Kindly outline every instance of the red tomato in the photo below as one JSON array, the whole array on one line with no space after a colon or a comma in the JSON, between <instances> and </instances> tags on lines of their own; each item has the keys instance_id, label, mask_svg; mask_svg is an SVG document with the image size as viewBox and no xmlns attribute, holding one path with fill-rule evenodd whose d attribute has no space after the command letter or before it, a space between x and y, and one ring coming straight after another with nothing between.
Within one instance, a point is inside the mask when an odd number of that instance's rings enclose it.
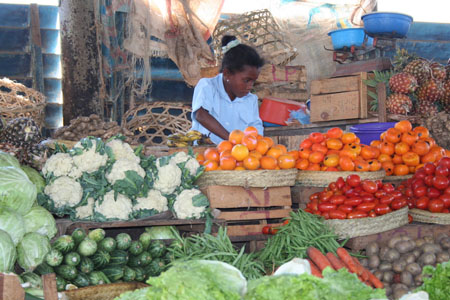
<instances>
[{"instance_id":1,"label":"red tomato","mask_svg":"<svg viewBox=\"0 0 450 300\"><path fill-rule=\"evenodd\" d=\"M364 191L365 191L369 193L374 194L378 189L378 185L373 181L368 180L364 180L361 184Z\"/></svg>"},{"instance_id":2,"label":"red tomato","mask_svg":"<svg viewBox=\"0 0 450 300\"><path fill-rule=\"evenodd\" d=\"M425 196L427 192L427 187L425 186L420 186L414 189L413 187L413 192L415 197L419 198Z\"/></svg>"},{"instance_id":3,"label":"red tomato","mask_svg":"<svg viewBox=\"0 0 450 300\"><path fill-rule=\"evenodd\" d=\"M336 205L331 203L320 203L318 206L318 210L321 212L327 212L333 210L337 209L336 208Z\"/></svg>"},{"instance_id":4,"label":"red tomato","mask_svg":"<svg viewBox=\"0 0 450 300\"><path fill-rule=\"evenodd\" d=\"M450 213L450 210L448 208L444 208L441 213Z\"/></svg>"},{"instance_id":5,"label":"red tomato","mask_svg":"<svg viewBox=\"0 0 450 300\"><path fill-rule=\"evenodd\" d=\"M422 168L421 168L415 172L414 177L416 178L420 178L422 179L427 175L424 169Z\"/></svg>"},{"instance_id":6,"label":"red tomato","mask_svg":"<svg viewBox=\"0 0 450 300\"><path fill-rule=\"evenodd\" d=\"M309 199L311 200L315 199L319 199L320 193L321 192L315 192L317 193L312 193L314 194L310 195Z\"/></svg>"},{"instance_id":7,"label":"red tomato","mask_svg":"<svg viewBox=\"0 0 450 300\"><path fill-rule=\"evenodd\" d=\"M324 191L320 193L319 200L322 202L326 202L332 197L334 193L331 191Z\"/></svg>"},{"instance_id":8,"label":"red tomato","mask_svg":"<svg viewBox=\"0 0 450 300\"><path fill-rule=\"evenodd\" d=\"M366 212L356 210L351 212L347 215L348 220L349 219L353 219L362 218L368 217L368 213Z\"/></svg>"},{"instance_id":9,"label":"red tomato","mask_svg":"<svg viewBox=\"0 0 450 300\"><path fill-rule=\"evenodd\" d=\"M364 202L356 206L356 210L365 212L369 212L374 209L376 205L375 202Z\"/></svg>"},{"instance_id":10,"label":"red tomato","mask_svg":"<svg viewBox=\"0 0 450 300\"><path fill-rule=\"evenodd\" d=\"M330 219L346 219L347 217L347 213L346 213L341 210L331 210L330 212L329 210L329 215Z\"/></svg>"},{"instance_id":11,"label":"red tomato","mask_svg":"<svg viewBox=\"0 0 450 300\"><path fill-rule=\"evenodd\" d=\"M321 214L322 218L323 216L325 220L326 218L326 220L330 218L329 213L329 211L324 211L326 212L322 212Z\"/></svg>"},{"instance_id":12,"label":"red tomato","mask_svg":"<svg viewBox=\"0 0 450 300\"><path fill-rule=\"evenodd\" d=\"M390 206L393 210L397 210L402 208L408 205L406 198L397 198L399 199L395 199L391 202Z\"/></svg>"},{"instance_id":13,"label":"red tomato","mask_svg":"<svg viewBox=\"0 0 450 300\"><path fill-rule=\"evenodd\" d=\"M307 207L307 208L304 209L304 211L312 214L314 213L313 210Z\"/></svg>"},{"instance_id":14,"label":"red tomato","mask_svg":"<svg viewBox=\"0 0 450 300\"><path fill-rule=\"evenodd\" d=\"M410 197L407 198L407 202L409 209L411 209L415 207L415 203L414 198Z\"/></svg>"},{"instance_id":15,"label":"red tomato","mask_svg":"<svg viewBox=\"0 0 450 300\"><path fill-rule=\"evenodd\" d=\"M433 184L433 180L434 176L432 175L428 175L424 178L424 182L426 186L432 186Z\"/></svg>"},{"instance_id":16,"label":"red tomato","mask_svg":"<svg viewBox=\"0 0 450 300\"><path fill-rule=\"evenodd\" d=\"M290 223L290 219L286 219L285 222L284 220L282 224L285 225L286 225Z\"/></svg>"},{"instance_id":17,"label":"red tomato","mask_svg":"<svg viewBox=\"0 0 450 300\"><path fill-rule=\"evenodd\" d=\"M427 175L434 175L434 174L436 167L433 163L429 162L427 163L423 166L423 168L424 170Z\"/></svg>"},{"instance_id":18,"label":"red tomato","mask_svg":"<svg viewBox=\"0 0 450 300\"><path fill-rule=\"evenodd\" d=\"M394 199L395 198L391 195L385 195L387 196L382 196L384 197L380 198L380 204L385 204L389 205Z\"/></svg>"},{"instance_id":19,"label":"red tomato","mask_svg":"<svg viewBox=\"0 0 450 300\"><path fill-rule=\"evenodd\" d=\"M436 176L439 175L446 177L448 176L449 172L448 167L447 167L443 165L438 165L440 166L436 167L435 174Z\"/></svg>"},{"instance_id":20,"label":"red tomato","mask_svg":"<svg viewBox=\"0 0 450 300\"><path fill-rule=\"evenodd\" d=\"M419 209L426 210L428 208L429 198L425 196L421 196L423 197L418 198L415 203L415 207Z\"/></svg>"},{"instance_id":21,"label":"red tomato","mask_svg":"<svg viewBox=\"0 0 450 300\"><path fill-rule=\"evenodd\" d=\"M377 183L378 189L382 189L383 185L383 184L382 180L376 180L375 182Z\"/></svg>"},{"instance_id":22,"label":"red tomato","mask_svg":"<svg viewBox=\"0 0 450 300\"><path fill-rule=\"evenodd\" d=\"M425 184L423 179L418 179L414 178L411 184L411 188L414 190L415 190L419 187L422 186L426 185Z\"/></svg>"},{"instance_id":23,"label":"red tomato","mask_svg":"<svg viewBox=\"0 0 450 300\"><path fill-rule=\"evenodd\" d=\"M331 182L328 187L329 190L334 192L338 190L338 188L335 182Z\"/></svg>"},{"instance_id":24,"label":"red tomato","mask_svg":"<svg viewBox=\"0 0 450 300\"><path fill-rule=\"evenodd\" d=\"M267 235L271 233L271 226L264 226L262 229L262 234L266 234Z\"/></svg>"},{"instance_id":25,"label":"red tomato","mask_svg":"<svg viewBox=\"0 0 450 300\"><path fill-rule=\"evenodd\" d=\"M444 205L444 208L450 208L450 194L443 194L438 198L443 201Z\"/></svg>"},{"instance_id":26,"label":"red tomato","mask_svg":"<svg viewBox=\"0 0 450 300\"><path fill-rule=\"evenodd\" d=\"M393 199L397 199L403 197L403 193L399 190L395 190L391 193L390 194L395 198Z\"/></svg>"},{"instance_id":27,"label":"red tomato","mask_svg":"<svg viewBox=\"0 0 450 300\"><path fill-rule=\"evenodd\" d=\"M444 203L442 200L438 199L433 199L429 201L428 205L428 209L430 212L437 213L441 213L444 208Z\"/></svg>"},{"instance_id":28,"label":"red tomato","mask_svg":"<svg viewBox=\"0 0 450 300\"><path fill-rule=\"evenodd\" d=\"M413 190L411 188L407 188L405 191L405 196L409 197L413 197L414 195Z\"/></svg>"},{"instance_id":29,"label":"red tomato","mask_svg":"<svg viewBox=\"0 0 450 300\"><path fill-rule=\"evenodd\" d=\"M338 179L336 181L336 185L338 189L342 189L345 185L345 179L344 181L343 177L338 177Z\"/></svg>"},{"instance_id":30,"label":"red tomato","mask_svg":"<svg viewBox=\"0 0 450 300\"><path fill-rule=\"evenodd\" d=\"M270 234L275 235L278 231L279 230L275 228L271 228L270 230Z\"/></svg>"},{"instance_id":31,"label":"red tomato","mask_svg":"<svg viewBox=\"0 0 450 300\"><path fill-rule=\"evenodd\" d=\"M338 205L343 204L346 199L346 196L342 195L333 195L330 199L329 201L330 203Z\"/></svg>"},{"instance_id":32,"label":"red tomato","mask_svg":"<svg viewBox=\"0 0 450 300\"><path fill-rule=\"evenodd\" d=\"M433 198L438 198L440 195L441 194L439 190L435 188L431 187L430 186L427 190L427 195L430 199Z\"/></svg>"},{"instance_id":33,"label":"red tomato","mask_svg":"<svg viewBox=\"0 0 450 300\"><path fill-rule=\"evenodd\" d=\"M344 202L345 205L356 206L362 203L362 201L363 201L361 197L353 197L346 199Z\"/></svg>"},{"instance_id":34,"label":"red tomato","mask_svg":"<svg viewBox=\"0 0 450 300\"><path fill-rule=\"evenodd\" d=\"M372 202L376 199L375 198L372 194L367 194L369 195L365 195L361 196L361 197L364 203L365 202Z\"/></svg>"},{"instance_id":35,"label":"red tomato","mask_svg":"<svg viewBox=\"0 0 450 300\"><path fill-rule=\"evenodd\" d=\"M413 222L413 218L409 213L408 215L408 222L411 223Z\"/></svg>"},{"instance_id":36,"label":"red tomato","mask_svg":"<svg viewBox=\"0 0 450 300\"><path fill-rule=\"evenodd\" d=\"M444 192L446 194L450 194L450 186L446 188Z\"/></svg>"},{"instance_id":37,"label":"red tomato","mask_svg":"<svg viewBox=\"0 0 450 300\"><path fill-rule=\"evenodd\" d=\"M369 213L369 217L376 217L377 215L374 210L371 210Z\"/></svg>"},{"instance_id":38,"label":"red tomato","mask_svg":"<svg viewBox=\"0 0 450 300\"><path fill-rule=\"evenodd\" d=\"M395 189L395 187L390 183L384 183L383 186L383 190L387 193L392 193Z\"/></svg>"},{"instance_id":39,"label":"red tomato","mask_svg":"<svg viewBox=\"0 0 450 300\"><path fill-rule=\"evenodd\" d=\"M350 190L353 188L351 187L350 186L346 184L347 185L344 185L341 189L342 192L345 193L349 190Z\"/></svg>"},{"instance_id":40,"label":"red tomato","mask_svg":"<svg viewBox=\"0 0 450 300\"><path fill-rule=\"evenodd\" d=\"M352 187L357 187L361 182L360 176L355 174L352 174L347 176L346 181L347 184Z\"/></svg>"},{"instance_id":41,"label":"red tomato","mask_svg":"<svg viewBox=\"0 0 450 300\"><path fill-rule=\"evenodd\" d=\"M318 209L318 202L310 202L307 204L307 208L311 209L313 211L317 211Z\"/></svg>"},{"instance_id":42,"label":"red tomato","mask_svg":"<svg viewBox=\"0 0 450 300\"><path fill-rule=\"evenodd\" d=\"M438 175L436 175L432 180L432 184L436 189L440 190L444 190L448 187L449 183L449 179L446 177Z\"/></svg>"},{"instance_id":43,"label":"red tomato","mask_svg":"<svg viewBox=\"0 0 450 300\"><path fill-rule=\"evenodd\" d=\"M450 169L450 157L444 157L439 161L438 165L442 165L445 166Z\"/></svg>"},{"instance_id":44,"label":"red tomato","mask_svg":"<svg viewBox=\"0 0 450 300\"><path fill-rule=\"evenodd\" d=\"M381 198L386 195L386 192L383 190L377 190L374 195L375 195L375 197L379 199L380 198Z\"/></svg>"},{"instance_id":45,"label":"red tomato","mask_svg":"<svg viewBox=\"0 0 450 300\"><path fill-rule=\"evenodd\" d=\"M341 206L340 204L337 208L337 209L346 213L349 213L353 211L353 207L349 205L343 204Z\"/></svg>"},{"instance_id":46,"label":"red tomato","mask_svg":"<svg viewBox=\"0 0 450 300\"><path fill-rule=\"evenodd\" d=\"M375 213L378 215L383 215L388 213L391 212L391 208L386 204L381 204L380 202L374 209Z\"/></svg>"}]
</instances>

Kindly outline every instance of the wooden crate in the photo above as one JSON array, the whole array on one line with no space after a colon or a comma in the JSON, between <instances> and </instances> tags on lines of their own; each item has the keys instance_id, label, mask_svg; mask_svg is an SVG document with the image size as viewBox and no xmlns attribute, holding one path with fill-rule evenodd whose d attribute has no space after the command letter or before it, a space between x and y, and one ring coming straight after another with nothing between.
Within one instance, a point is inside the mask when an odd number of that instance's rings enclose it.
<instances>
[{"instance_id":1,"label":"wooden crate","mask_svg":"<svg viewBox=\"0 0 450 300\"><path fill-rule=\"evenodd\" d=\"M289 216L292 204L290 187L252 188L247 188L231 186L208 186L201 191L209 198L211 208L221 211L216 218L226 220L228 232L228 236L249 236L260 235L263 227L268 224L272 224L278 227L282 222L282 218Z\"/></svg>"},{"instance_id":2,"label":"wooden crate","mask_svg":"<svg viewBox=\"0 0 450 300\"><path fill-rule=\"evenodd\" d=\"M363 82L367 77L367 73L363 72L356 75L311 81L311 101L310 118L311 122L316 122L348 119L367 118L368 114L367 103L367 87Z\"/></svg>"}]
</instances>

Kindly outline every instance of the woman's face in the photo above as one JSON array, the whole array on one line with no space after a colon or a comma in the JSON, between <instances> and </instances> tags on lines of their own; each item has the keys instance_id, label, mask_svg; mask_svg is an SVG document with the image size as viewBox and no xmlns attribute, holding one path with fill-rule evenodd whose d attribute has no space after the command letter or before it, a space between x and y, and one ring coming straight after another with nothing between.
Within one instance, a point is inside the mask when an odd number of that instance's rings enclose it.
<instances>
[{"instance_id":1,"label":"woman's face","mask_svg":"<svg viewBox=\"0 0 450 300\"><path fill-rule=\"evenodd\" d=\"M245 65L242 71L232 74L228 69L224 69L223 73L224 79L224 85L225 89L231 100L233 100L237 97L243 97L247 95L252 89L254 84L260 73L260 69L256 67Z\"/></svg>"}]
</instances>

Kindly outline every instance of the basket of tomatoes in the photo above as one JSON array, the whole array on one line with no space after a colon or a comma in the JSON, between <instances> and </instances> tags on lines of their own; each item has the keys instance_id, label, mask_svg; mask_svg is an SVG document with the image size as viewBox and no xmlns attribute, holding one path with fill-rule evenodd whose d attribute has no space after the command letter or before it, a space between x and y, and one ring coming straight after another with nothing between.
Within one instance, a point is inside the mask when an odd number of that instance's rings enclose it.
<instances>
[{"instance_id":1,"label":"basket of tomatoes","mask_svg":"<svg viewBox=\"0 0 450 300\"><path fill-rule=\"evenodd\" d=\"M444 224L450 224L450 157L443 157L437 164L431 163L427 163L422 167L417 170L414 176L399 186L407 197L410 208L410 213L414 221L425 223Z\"/></svg>"},{"instance_id":2,"label":"basket of tomatoes","mask_svg":"<svg viewBox=\"0 0 450 300\"><path fill-rule=\"evenodd\" d=\"M323 216L327 224L332 227L337 235L343 238L349 238L368 235L394 229L404 225L408 223L408 202L406 197L390 183L384 183L380 180L361 180L360 176L356 174L352 174L344 178L340 177L335 181L330 183L323 191L315 193L310 196L310 200L305 211L315 214Z\"/></svg>"}]
</instances>

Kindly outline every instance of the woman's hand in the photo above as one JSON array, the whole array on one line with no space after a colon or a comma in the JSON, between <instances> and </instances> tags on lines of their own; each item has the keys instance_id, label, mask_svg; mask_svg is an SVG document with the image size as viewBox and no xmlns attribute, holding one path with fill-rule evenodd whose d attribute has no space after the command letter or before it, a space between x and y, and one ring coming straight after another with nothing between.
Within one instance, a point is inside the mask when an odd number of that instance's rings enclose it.
<instances>
[{"instance_id":1,"label":"woman's hand","mask_svg":"<svg viewBox=\"0 0 450 300\"><path fill-rule=\"evenodd\" d=\"M229 132L211 115L208 111L202 108L199 108L195 113L195 117L198 122L204 127L219 137L225 140L227 140L229 136Z\"/></svg>"}]
</instances>

